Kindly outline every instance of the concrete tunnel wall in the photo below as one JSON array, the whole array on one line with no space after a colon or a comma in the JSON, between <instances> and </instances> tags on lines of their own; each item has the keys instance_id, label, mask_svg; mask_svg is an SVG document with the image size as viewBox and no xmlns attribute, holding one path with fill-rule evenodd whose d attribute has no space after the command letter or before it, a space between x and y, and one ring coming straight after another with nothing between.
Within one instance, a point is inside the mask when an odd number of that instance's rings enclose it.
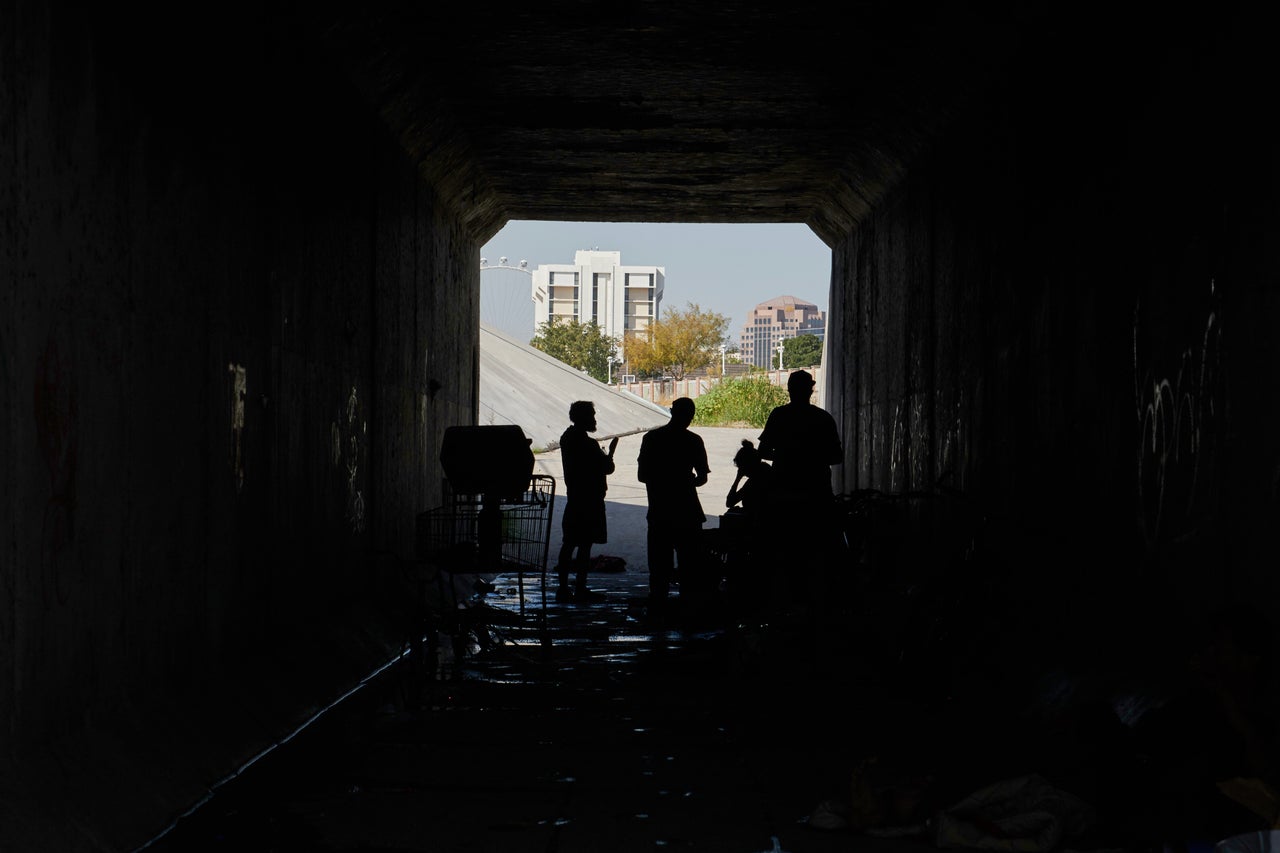
<instances>
[{"instance_id":1,"label":"concrete tunnel wall","mask_svg":"<svg viewBox=\"0 0 1280 853\"><path fill-rule=\"evenodd\" d=\"M834 248L831 315L840 328L829 339L832 384L827 390L847 440L841 490L932 491L938 483L961 491L965 504L940 512L985 512L1017 606L994 616L1007 621L1010 645L1039 643L1040 654L1085 668L1155 651L1175 661L1211 612L1250 602L1272 617L1278 594L1272 533L1280 527L1280 454L1275 439L1278 296L1280 196L1274 138L1262 125L1256 106L1266 100L1260 31L1246 23L1219 44L1207 34L1162 58L1165 42L1135 43L1111 65L1071 76L1058 91L1030 90L1016 79L940 137L863 226ZM924 536L905 546L902 559L937 559Z\"/></svg>"},{"instance_id":2,"label":"concrete tunnel wall","mask_svg":"<svg viewBox=\"0 0 1280 853\"><path fill-rule=\"evenodd\" d=\"M474 422L478 384L478 241L461 230L367 106L282 35L263 40L273 52L217 55L218 35L165 46L141 42L124 19L104 28L30 2L1 22L22 32L0 50L0 341L2 516L0 650L1 849L122 850L141 844L222 779L397 654L406 632L395 567L365 556L371 546L411 554L414 514L440 502L438 450L446 426ZM241 32L268 32L236 17Z\"/></svg>"},{"instance_id":3,"label":"concrete tunnel wall","mask_svg":"<svg viewBox=\"0 0 1280 853\"><path fill-rule=\"evenodd\" d=\"M4 541L0 565L1 840L3 849L120 850L144 841L207 789L391 655L399 638L392 579L363 558L367 545L409 549L413 514L439 499L438 446L445 427L475 420L479 240L465 232L356 96L280 34L242 18L223 24L273 47L229 62L190 44L146 45L60 17L33 2L3 7L0 71L0 184L0 385L7 403L0 425ZM842 420L848 453L841 488L926 489L940 476L993 509L1019 572L1059 595L1028 598L1028 611L1090 643L1065 620L1080 602L1102 610L1113 589L1136 588L1161 640L1187 627L1177 620L1228 598L1275 600L1266 536L1277 520L1275 357L1277 165L1255 116L1263 51L1242 33L1185 65L1156 67L1152 87L1100 87L1058 98L1010 89L948 130L864 225L834 246L829 404Z\"/></svg>"}]
</instances>

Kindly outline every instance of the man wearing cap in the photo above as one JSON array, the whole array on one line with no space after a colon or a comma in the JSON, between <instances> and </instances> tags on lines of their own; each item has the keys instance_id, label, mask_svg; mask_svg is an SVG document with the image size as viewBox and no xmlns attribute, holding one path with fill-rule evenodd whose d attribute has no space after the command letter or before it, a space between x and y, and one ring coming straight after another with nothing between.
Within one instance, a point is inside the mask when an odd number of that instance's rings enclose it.
<instances>
[{"instance_id":1,"label":"man wearing cap","mask_svg":"<svg viewBox=\"0 0 1280 853\"><path fill-rule=\"evenodd\" d=\"M810 403L816 381L808 371L796 370L790 374L787 385L790 402L772 410L759 437L759 450L762 458L772 461L778 499L803 512L825 510L833 499L830 466L843 463L843 448L836 423L831 413Z\"/></svg>"},{"instance_id":2,"label":"man wearing cap","mask_svg":"<svg viewBox=\"0 0 1280 853\"><path fill-rule=\"evenodd\" d=\"M788 377L789 402L773 409L759 438L759 450L762 458L772 460L775 510L810 528L810 536L795 540L796 545L809 551L809 559L791 559L785 581L790 601L783 604L812 608L819 623L829 603L829 585L837 551L838 528L830 466L843 463L843 448L835 420L827 411L810 403L815 383L809 371L795 370Z\"/></svg>"}]
</instances>

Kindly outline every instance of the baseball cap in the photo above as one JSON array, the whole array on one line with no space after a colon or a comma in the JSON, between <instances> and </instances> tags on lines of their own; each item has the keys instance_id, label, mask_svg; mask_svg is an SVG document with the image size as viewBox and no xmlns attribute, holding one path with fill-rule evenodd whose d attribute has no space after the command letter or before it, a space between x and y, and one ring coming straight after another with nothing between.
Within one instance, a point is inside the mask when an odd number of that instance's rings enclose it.
<instances>
[{"instance_id":1,"label":"baseball cap","mask_svg":"<svg viewBox=\"0 0 1280 853\"><path fill-rule=\"evenodd\" d=\"M797 388L813 388L816 384L811 374L805 370L798 370L790 373L787 383L788 389Z\"/></svg>"}]
</instances>

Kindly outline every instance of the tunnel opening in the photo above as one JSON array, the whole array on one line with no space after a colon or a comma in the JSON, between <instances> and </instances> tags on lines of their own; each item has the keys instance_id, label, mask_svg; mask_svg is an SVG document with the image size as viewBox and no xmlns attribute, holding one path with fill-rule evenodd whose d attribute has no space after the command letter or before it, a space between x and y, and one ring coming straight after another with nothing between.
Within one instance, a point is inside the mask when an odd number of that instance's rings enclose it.
<instances>
[{"instance_id":1,"label":"tunnel opening","mask_svg":"<svg viewBox=\"0 0 1280 853\"><path fill-rule=\"evenodd\" d=\"M671 380L687 374L710 378L756 376L781 381L780 369L821 367L830 314L831 254L808 226L797 223L562 222L525 220L510 222L480 249L480 324L550 354L608 386L625 386L655 402L670 402ZM653 329L663 324L681 343L654 343ZM681 386L695 398L702 388ZM570 322L578 325L572 333L563 327Z\"/></svg>"}]
</instances>

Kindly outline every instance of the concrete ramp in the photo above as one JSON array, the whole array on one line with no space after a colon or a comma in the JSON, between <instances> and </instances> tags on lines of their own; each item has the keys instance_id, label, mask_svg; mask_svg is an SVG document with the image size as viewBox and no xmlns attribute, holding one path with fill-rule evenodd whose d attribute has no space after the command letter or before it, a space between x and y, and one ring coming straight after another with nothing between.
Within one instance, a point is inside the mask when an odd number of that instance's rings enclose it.
<instances>
[{"instance_id":1,"label":"concrete ramp","mask_svg":"<svg viewBox=\"0 0 1280 853\"><path fill-rule=\"evenodd\" d=\"M481 322L480 326L479 425L518 425L532 441L532 448L537 452L557 447L560 436L569 425L568 408L574 400L589 400L595 404L599 430L592 436L600 440L643 432L664 424L669 420L669 410L623 390L617 390L526 344L520 342Z\"/></svg>"}]
</instances>

